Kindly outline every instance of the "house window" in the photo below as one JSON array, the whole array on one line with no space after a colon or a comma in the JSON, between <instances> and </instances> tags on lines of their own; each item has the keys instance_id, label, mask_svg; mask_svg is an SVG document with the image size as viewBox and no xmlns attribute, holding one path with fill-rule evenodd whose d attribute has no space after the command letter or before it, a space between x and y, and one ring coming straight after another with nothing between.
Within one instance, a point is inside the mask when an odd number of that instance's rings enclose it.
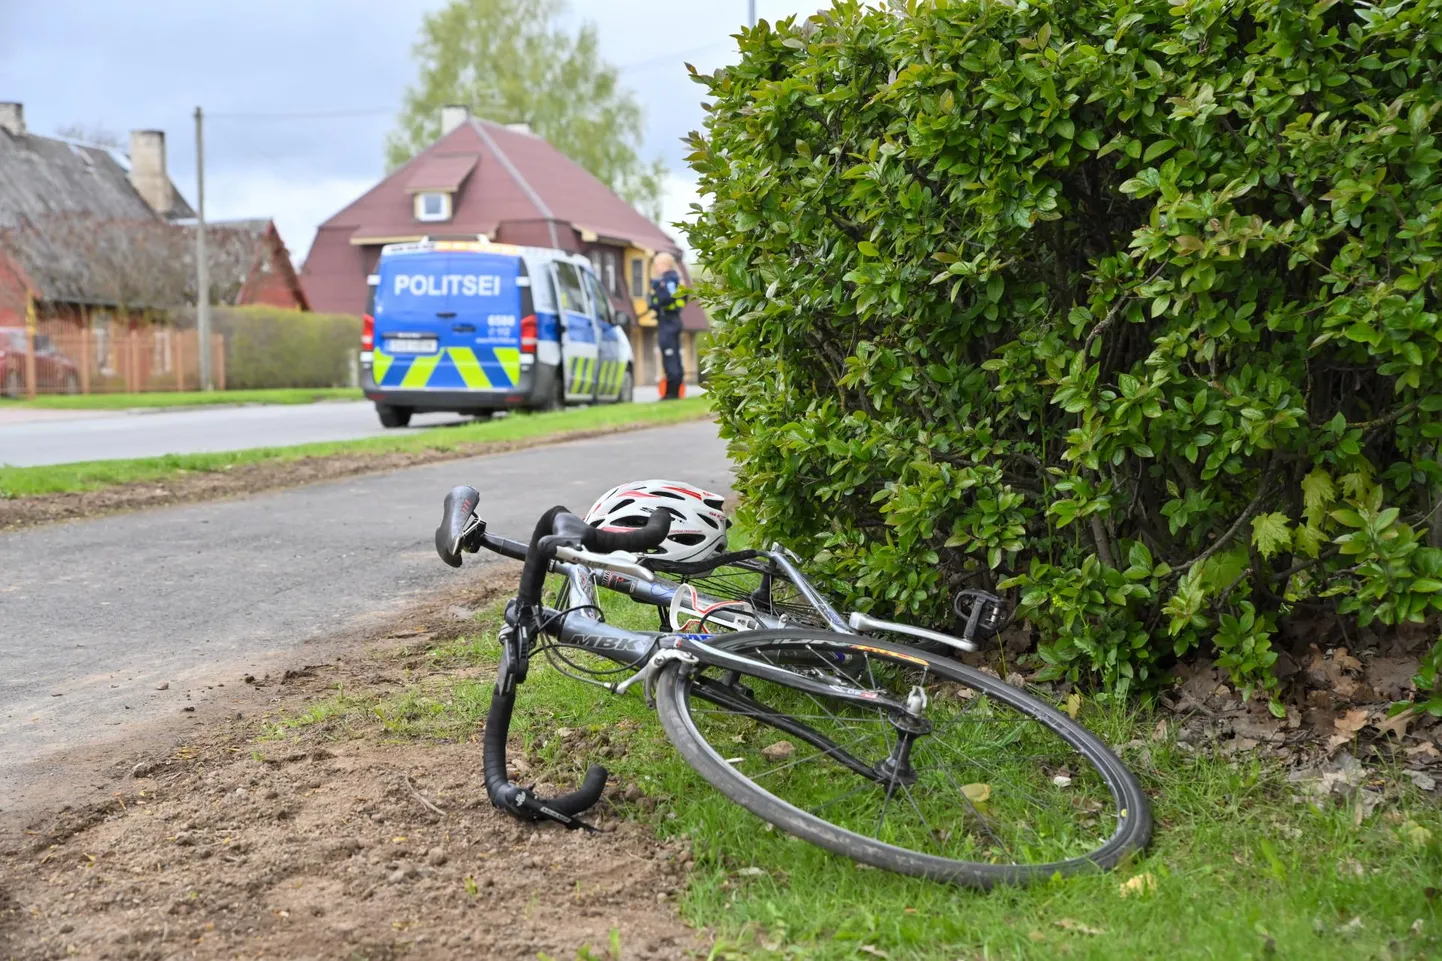
<instances>
[{"instance_id":1,"label":"house window","mask_svg":"<svg viewBox=\"0 0 1442 961\"><path fill-rule=\"evenodd\" d=\"M630 263L631 273L630 285L632 298L638 298L645 296L644 277L644 264L641 258L633 258Z\"/></svg>"},{"instance_id":2,"label":"house window","mask_svg":"<svg viewBox=\"0 0 1442 961\"><path fill-rule=\"evenodd\" d=\"M430 222L447 221L452 217L451 202L451 195L443 192L422 192L415 195L415 220L423 222Z\"/></svg>"}]
</instances>

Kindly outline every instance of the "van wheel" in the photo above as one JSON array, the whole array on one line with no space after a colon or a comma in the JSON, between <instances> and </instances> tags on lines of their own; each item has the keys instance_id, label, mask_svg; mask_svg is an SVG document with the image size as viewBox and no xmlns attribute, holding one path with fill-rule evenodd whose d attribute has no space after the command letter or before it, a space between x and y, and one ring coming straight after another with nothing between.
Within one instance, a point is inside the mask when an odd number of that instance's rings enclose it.
<instances>
[{"instance_id":1,"label":"van wheel","mask_svg":"<svg viewBox=\"0 0 1442 961\"><path fill-rule=\"evenodd\" d=\"M6 373L3 382L3 388L0 388L0 396L11 398L17 398L21 396L23 392L23 384L22 379L18 371L12 369Z\"/></svg>"},{"instance_id":2,"label":"van wheel","mask_svg":"<svg viewBox=\"0 0 1442 961\"><path fill-rule=\"evenodd\" d=\"M413 412L411 408L399 407L376 403L375 408L380 422L384 428L402 428L408 426Z\"/></svg>"},{"instance_id":3,"label":"van wheel","mask_svg":"<svg viewBox=\"0 0 1442 961\"><path fill-rule=\"evenodd\" d=\"M565 405L565 382L558 376L552 396L539 408L544 412L550 412L564 409Z\"/></svg>"},{"instance_id":4,"label":"van wheel","mask_svg":"<svg viewBox=\"0 0 1442 961\"><path fill-rule=\"evenodd\" d=\"M624 376L620 390L617 396L617 402L622 403L630 403L634 401L634 382L632 370L628 369Z\"/></svg>"},{"instance_id":5,"label":"van wheel","mask_svg":"<svg viewBox=\"0 0 1442 961\"><path fill-rule=\"evenodd\" d=\"M495 411L487 410L473 411L463 412L465 416L468 416L474 420L480 422L490 421L494 416Z\"/></svg>"}]
</instances>

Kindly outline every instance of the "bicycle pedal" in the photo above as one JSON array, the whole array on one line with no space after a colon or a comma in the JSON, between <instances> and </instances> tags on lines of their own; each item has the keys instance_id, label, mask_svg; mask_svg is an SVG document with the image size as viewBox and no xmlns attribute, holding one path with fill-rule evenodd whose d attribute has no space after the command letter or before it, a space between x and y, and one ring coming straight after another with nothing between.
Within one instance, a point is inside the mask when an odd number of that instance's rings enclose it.
<instances>
[{"instance_id":1,"label":"bicycle pedal","mask_svg":"<svg viewBox=\"0 0 1442 961\"><path fill-rule=\"evenodd\" d=\"M966 589L957 592L953 605L955 613L966 625L962 637L971 641L978 633L984 636L991 636L1005 624L1005 605L1001 598L988 592L975 589Z\"/></svg>"}]
</instances>

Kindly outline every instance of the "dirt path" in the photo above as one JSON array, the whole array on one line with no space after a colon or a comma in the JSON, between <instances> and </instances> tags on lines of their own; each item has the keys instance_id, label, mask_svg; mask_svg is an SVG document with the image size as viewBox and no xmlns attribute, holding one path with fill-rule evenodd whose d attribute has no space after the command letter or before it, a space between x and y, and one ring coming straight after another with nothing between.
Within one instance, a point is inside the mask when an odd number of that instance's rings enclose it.
<instances>
[{"instance_id":1,"label":"dirt path","mask_svg":"<svg viewBox=\"0 0 1442 961\"><path fill-rule=\"evenodd\" d=\"M587 944L602 958L616 937L625 959L682 959L705 940L678 920L673 905L689 855L683 847L663 847L645 824L618 817L621 785L613 785L599 809L597 836L519 824L488 806L480 765L479 731L462 744L388 743L373 730L346 735L321 728L267 741L267 725L331 695L338 685L360 697L394 690L396 670L421 666L397 660L395 647L465 630L466 621L412 638L413 610L380 634L372 653L255 678L238 695L265 709L208 725L180 744L133 743L123 752L128 771L101 800L36 817L0 847L0 958L228 959L233 958L478 958L534 961L540 952L569 961ZM515 570L508 566L488 577L477 604L513 586ZM422 619L436 623L446 599L439 599Z\"/></svg>"}]
</instances>

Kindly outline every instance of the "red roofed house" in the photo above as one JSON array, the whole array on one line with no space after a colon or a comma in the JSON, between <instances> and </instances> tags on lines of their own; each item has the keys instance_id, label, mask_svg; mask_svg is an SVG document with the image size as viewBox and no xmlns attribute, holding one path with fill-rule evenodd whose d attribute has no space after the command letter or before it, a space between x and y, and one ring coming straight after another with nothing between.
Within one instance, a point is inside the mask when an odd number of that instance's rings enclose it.
<instances>
[{"instance_id":1,"label":"red roofed house","mask_svg":"<svg viewBox=\"0 0 1442 961\"><path fill-rule=\"evenodd\" d=\"M473 118L466 107L445 107L442 116L442 135L436 142L320 226L301 274L313 310L363 314L367 299L367 276L374 272L382 245L423 239L474 239L480 234L495 242L559 248L588 255L611 296L617 310L635 320L630 331L636 359L636 383L655 384L660 374L655 321L646 308L650 259L658 252L680 253L674 240L578 164L521 125L507 126ZM682 312L688 379L696 378L696 334L709 328L707 316L695 303Z\"/></svg>"},{"instance_id":2,"label":"red roofed house","mask_svg":"<svg viewBox=\"0 0 1442 961\"><path fill-rule=\"evenodd\" d=\"M185 377L171 311L196 301L194 212L168 177L164 132L153 130L133 130L128 157L110 148L30 133L20 103L0 102L0 326L9 341L33 316L38 331L76 373L63 384L39 373L40 389L147 389L154 382L167 389L182 386ZM212 303L229 305L260 304L307 310L305 295L283 242L270 220L213 223L207 230ZM0 371L0 394L16 393L15 350Z\"/></svg>"}]
</instances>

